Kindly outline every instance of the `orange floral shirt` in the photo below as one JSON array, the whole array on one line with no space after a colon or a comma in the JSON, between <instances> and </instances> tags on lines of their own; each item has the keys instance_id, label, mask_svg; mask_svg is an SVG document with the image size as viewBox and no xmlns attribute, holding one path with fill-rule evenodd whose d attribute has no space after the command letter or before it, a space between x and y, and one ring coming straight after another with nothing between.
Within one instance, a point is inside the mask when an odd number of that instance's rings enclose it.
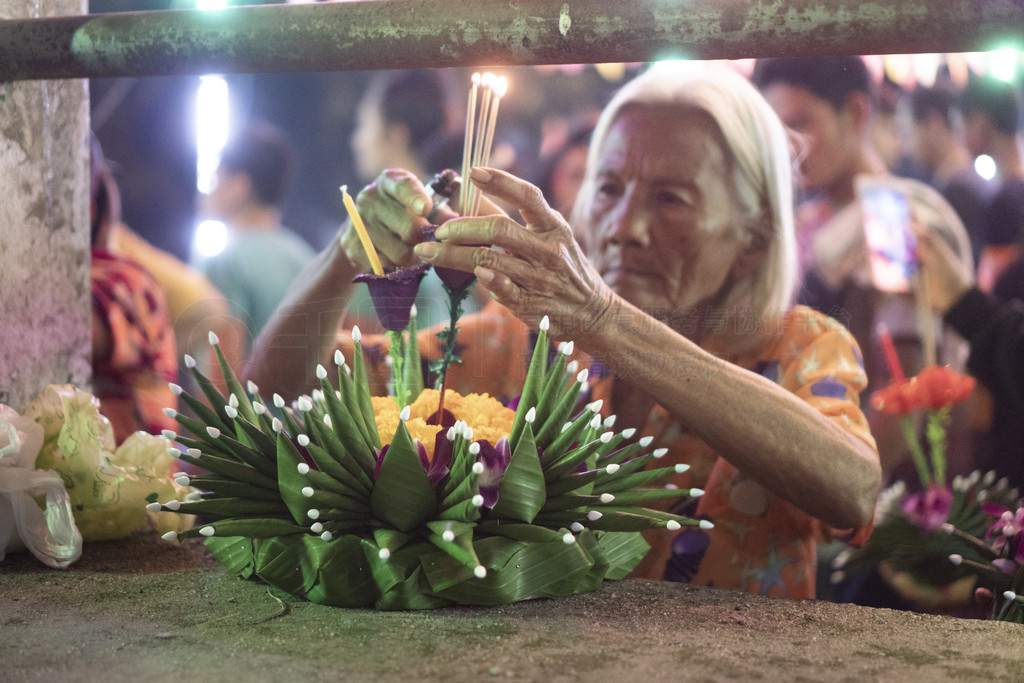
<instances>
[{"instance_id":1,"label":"orange floral shirt","mask_svg":"<svg viewBox=\"0 0 1024 683\"><path fill-rule=\"evenodd\" d=\"M776 596L811 599L815 593L816 543L840 538L854 544L862 543L870 533L872 524L856 530L836 531L747 478L702 441L692 435L659 405L655 407L641 433L655 437L653 447L667 447L668 453L657 466L689 462L691 470L672 476L668 484L706 489L694 508L677 511L714 522L714 528L706 531L688 526L679 531L659 529L644 533L652 549L631 576L691 582L695 584ZM859 348L849 332L838 321L800 305L783 316L776 341L759 352L751 368L798 396L839 426L875 447L866 419L859 407L859 394L867 383ZM609 404L613 379L609 376L596 378L593 395Z\"/></svg>"}]
</instances>

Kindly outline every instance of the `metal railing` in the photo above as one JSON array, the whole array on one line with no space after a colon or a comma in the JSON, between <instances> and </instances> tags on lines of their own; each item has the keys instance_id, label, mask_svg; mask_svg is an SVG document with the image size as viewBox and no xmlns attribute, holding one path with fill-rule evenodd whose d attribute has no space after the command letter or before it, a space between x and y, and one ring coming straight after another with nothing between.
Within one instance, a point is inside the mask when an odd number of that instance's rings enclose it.
<instances>
[{"instance_id":1,"label":"metal railing","mask_svg":"<svg viewBox=\"0 0 1024 683\"><path fill-rule=\"evenodd\" d=\"M787 55L876 54L981 51L1024 40L1024 0L568 0L366 0L355 2L239 7L213 11L173 10L0 21L0 81L39 79L217 73L300 72L427 67L482 66L649 61L672 56L706 59Z\"/></svg>"}]
</instances>

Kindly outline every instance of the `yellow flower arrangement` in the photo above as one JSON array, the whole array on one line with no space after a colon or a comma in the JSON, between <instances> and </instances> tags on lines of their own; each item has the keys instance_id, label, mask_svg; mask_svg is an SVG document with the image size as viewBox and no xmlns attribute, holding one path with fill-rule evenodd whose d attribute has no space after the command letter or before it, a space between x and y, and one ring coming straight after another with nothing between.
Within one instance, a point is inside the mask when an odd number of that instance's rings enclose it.
<instances>
[{"instance_id":1,"label":"yellow flower arrangement","mask_svg":"<svg viewBox=\"0 0 1024 683\"><path fill-rule=\"evenodd\" d=\"M473 393L463 397L453 390L445 390L445 408L453 414L456 420L463 420L473 431L474 439L496 444L502 436L506 436L511 432L515 411L502 405L498 400L485 393L481 394ZM424 389L417 399L410 406L410 419L404 423L412 438L420 441L426 449L428 460L432 461L436 435L443 428L439 425L427 424L427 420L436 412L441 391L434 389ZM400 423L400 408L390 396L371 397L378 433L382 444L390 443Z\"/></svg>"}]
</instances>

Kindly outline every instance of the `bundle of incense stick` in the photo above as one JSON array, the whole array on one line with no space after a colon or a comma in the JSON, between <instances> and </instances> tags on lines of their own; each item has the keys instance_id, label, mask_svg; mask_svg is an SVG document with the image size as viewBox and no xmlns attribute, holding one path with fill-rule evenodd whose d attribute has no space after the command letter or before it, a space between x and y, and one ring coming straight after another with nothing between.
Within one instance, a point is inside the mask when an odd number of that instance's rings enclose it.
<instances>
[{"instance_id":1,"label":"bundle of incense stick","mask_svg":"<svg viewBox=\"0 0 1024 683\"><path fill-rule=\"evenodd\" d=\"M481 74L477 73L472 75L472 81L467 108L459 203L462 214L466 216L476 216L479 209L480 197L479 193L468 180L469 170L476 166L486 166L489 162L499 104L507 89L507 77L496 77L490 73Z\"/></svg>"}]
</instances>

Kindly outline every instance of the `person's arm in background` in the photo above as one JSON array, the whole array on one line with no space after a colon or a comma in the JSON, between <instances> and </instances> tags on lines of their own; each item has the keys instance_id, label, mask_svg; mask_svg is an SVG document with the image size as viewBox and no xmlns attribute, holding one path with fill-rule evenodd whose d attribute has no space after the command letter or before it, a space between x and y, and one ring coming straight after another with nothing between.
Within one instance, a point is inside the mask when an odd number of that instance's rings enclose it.
<instances>
[{"instance_id":1,"label":"person's arm in background","mask_svg":"<svg viewBox=\"0 0 1024 683\"><path fill-rule=\"evenodd\" d=\"M969 274L946 244L927 231L915 228L919 261L934 308L943 315L945 321L970 343L970 352L967 365L970 372L993 392L995 400L1011 404L1019 413L1024 414L1024 305L1019 301L1001 303L974 286Z\"/></svg>"}]
</instances>

